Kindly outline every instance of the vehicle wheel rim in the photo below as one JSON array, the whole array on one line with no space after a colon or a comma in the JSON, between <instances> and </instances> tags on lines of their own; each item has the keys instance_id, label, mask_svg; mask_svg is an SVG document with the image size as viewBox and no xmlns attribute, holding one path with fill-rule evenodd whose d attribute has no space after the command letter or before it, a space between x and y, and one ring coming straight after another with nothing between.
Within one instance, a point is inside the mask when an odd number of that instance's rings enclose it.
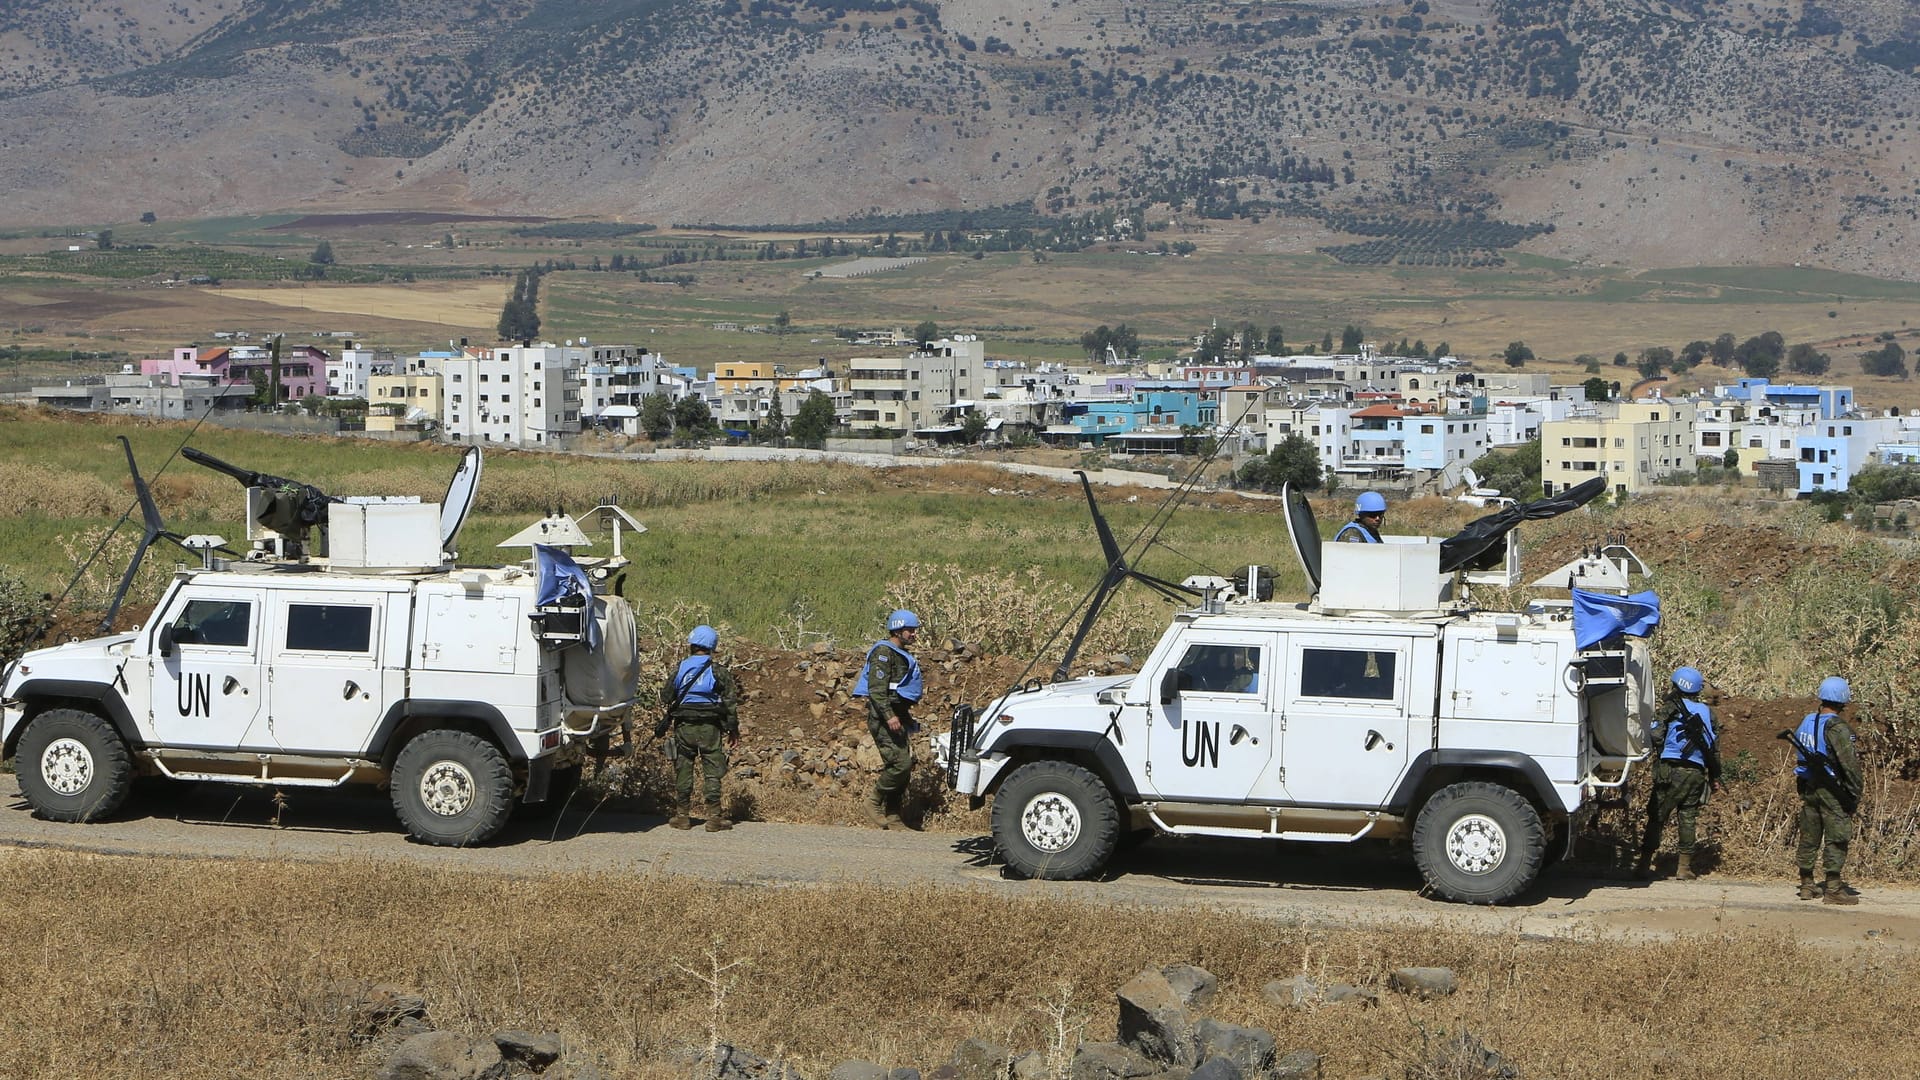
<instances>
[{"instance_id":1,"label":"vehicle wheel rim","mask_svg":"<svg viewBox=\"0 0 1920 1080\"><path fill-rule=\"evenodd\" d=\"M467 811L475 802L476 786L472 773L459 763L452 761L439 761L431 765L422 776L419 787L422 804L433 814L444 817L455 817Z\"/></svg>"},{"instance_id":2,"label":"vehicle wheel rim","mask_svg":"<svg viewBox=\"0 0 1920 1080\"><path fill-rule=\"evenodd\" d=\"M1077 807L1072 800L1057 792L1047 792L1035 796L1027 802L1021 813L1021 828L1023 839L1036 851L1049 854L1057 854L1070 848L1079 838L1081 831L1081 818Z\"/></svg>"},{"instance_id":3,"label":"vehicle wheel rim","mask_svg":"<svg viewBox=\"0 0 1920 1080\"><path fill-rule=\"evenodd\" d=\"M94 761L90 751L82 741L71 738L61 738L52 742L43 753L40 764L41 776L48 787L58 795L73 796L85 791L91 784L94 774Z\"/></svg>"},{"instance_id":4,"label":"vehicle wheel rim","mask_svg":"<svg viewBox=\"0 0 1920 1080\"><path fill-rule=\"evenodd\" d=\"M1507 839L1501 826L1489 816L1475 814L1462 817L1449 828L1446 838L1446 852L1448 860L1457 869L1468 874L1481 874L1498 867L1504 860L1507 849Z\"/></svg>"}]
</instances>

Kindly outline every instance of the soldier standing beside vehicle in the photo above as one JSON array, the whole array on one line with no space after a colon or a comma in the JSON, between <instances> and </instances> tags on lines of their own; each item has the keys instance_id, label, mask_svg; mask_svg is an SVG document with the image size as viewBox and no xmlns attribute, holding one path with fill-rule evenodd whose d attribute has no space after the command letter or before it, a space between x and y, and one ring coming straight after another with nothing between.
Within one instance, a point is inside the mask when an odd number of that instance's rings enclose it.
<instances>
[{"instance_id":1,"label":"soldier standing beside vehicle","mask_svg":"<svg viewBox=\"0 0 1920 1080\"><path fill-rule=\"evenodd\" d=\"M886 621L889 637L871 646L853 693L867 696L868 726L883 762L867 807L870 822L883 829L905 827L900 811L913 763L910 736L918 727L909 712L924 694L924 674L910 650L916 640L921 620L910 610L894 610Z\"/></svg>"},{"instance_id":2,"label":"soldier standing beside vehicle","mask_svg":"<svg viewBox=\"0 0 1920 1080\"><path fill-rule=\"evenodd\" d=\"M1693 880L1697 877L1690 864L1695 849L1697 816L1709 792L1718 782L1721 768L1710 708L1698 699L1705 681L1698 669L1688 666L1675 669L1670 679L1679 697L1655 737L1661 739L1661 749L1653 771L1654 783L1647 810L1647 821L1634 875L1644 881L1652 876L1652 863L1667 819L1679 813L1677 879Z\"/></svg>"},{"instance_id":3,"label":"soldier standing beside vehicle","mask_svg":"<svg viewBox=\"0 0 1920 1080\"><path fill-rule=\"evenodd\" d=\"M675 760L676 804L668 825L681 830L692 828L689 815L696 759L703 775L705 804L707 810L706 831L715 832L732 829L722 807L722 779L728 766L727 749L738 744L737 686L729 670L715 662L713 653L717 645L717 633L711 626L699 625L688 635L689 654L662 688L662 700L667 706L653 733L663 737L670 726L673 731L671 748Z\"/></svg>"},{"instance_id":4,"label":"soldier standing beside vehicle","mask_svg":"<svg viewBox=\"0 0 1920 1080\"><path fill-rule=\"evenodd\" d=\"M1334 538L1335 542L1366 543L1382 543L1380 531L1387 507L1384 497L1377 492L1369 491L1360 494L1355 503L1354 518L1337 532Z\"/></svg>"},{"instance_id":5,"label":"soldier standing beside vehicle","mask_svg":"<svg viewBox=\"0 0 1920 1080\"><path fill-rule=\"evenodd\" d=\"M1862 781L1853 731L1844 716L1852 696L1847 680L1836 676L1824 679L1818 687L1819 709L1804 718L1795 732L1787 733L1796 747L1795 784L1804 803L1800 815L1797 853L1800 899L1822 898L1828 904L1857 905L1859 893L1840 878L1852 833L1851 815L1857 808ZM1825 879L1817 886L1812 879L1816 855L1823 855Z\"/></svg>"}]
</instances>

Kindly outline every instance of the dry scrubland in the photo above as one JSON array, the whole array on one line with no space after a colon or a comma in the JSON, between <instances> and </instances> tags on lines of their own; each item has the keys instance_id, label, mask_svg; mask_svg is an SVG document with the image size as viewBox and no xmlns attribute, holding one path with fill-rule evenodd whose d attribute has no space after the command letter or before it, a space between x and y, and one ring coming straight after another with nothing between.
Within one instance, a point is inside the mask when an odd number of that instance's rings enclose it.
<instances>
[{"instance_id":1,"label":"dry scrubland","mask_svg":"<svg viewBox=\"0 0 1920 1080\"><path fill-rule=\"evenodd\" d=\"M1282 1047L1324 1054L1328 1077L1464 1078L1481 1074L1439 1069L1435 1049L1449 1035L1468 1030L1531 1077L1905 1075L1920 1056L1920 1038L1908 1024L1864 1024L1920 1005L1920 971L1906 959L1808 949L1783 938L1715 933L1647 947L1410 928L1392 933L1310 927L1198 909L1168 912L874 885L750 890L653 875L566 876L531 880L393 866L171 861L0 851L0 907L8 912L9 963L0 966L5 1076L342 1078L370 1074L379 1051L348 1042L326 990L343 979L388 982L423 994L435 1025L485 1034L502 1026L554 1031L616 1076L689 1080L701 1072L684 1057L716 1036L789 1063L813 1079L850 1057L929 1070L970 1035L1059 1056L1061 1044L1113 1038L1115 988L1145 966L1188 961L1222 979L1212 1016L1274 1030ZM1377 1010L1348 1005L1289 1011L1261 997L1266 982L1299 974L1374 987L1397 966L1453 966L1461 992L1429 1003L1386 994ZM708 990L717 965L724 999Z\"/></svg>"}]
</instances>

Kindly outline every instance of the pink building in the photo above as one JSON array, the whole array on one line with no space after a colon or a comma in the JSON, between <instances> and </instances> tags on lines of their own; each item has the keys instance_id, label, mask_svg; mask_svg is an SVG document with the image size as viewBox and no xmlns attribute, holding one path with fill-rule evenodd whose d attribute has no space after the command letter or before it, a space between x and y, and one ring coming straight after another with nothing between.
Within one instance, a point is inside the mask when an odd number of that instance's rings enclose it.
<instances>
[{"instance_id":1,"label":"pink building","mask_svg":"<svg viewBox=\"0 0 1920 1080\"><path fill-rule=\"evenodd\" d=\"M170 358L149 358L141 361L141 374L165 376L170 385L193 383L224 385L252 385L256 371L264 379L271 379L272 365L270 349L262 346L243 345L206 347L191 346L175 348ZM292 400L326 392L326 351L314 346L283 347L280 363L281 400Z\"/></svg>"}]
</instances>

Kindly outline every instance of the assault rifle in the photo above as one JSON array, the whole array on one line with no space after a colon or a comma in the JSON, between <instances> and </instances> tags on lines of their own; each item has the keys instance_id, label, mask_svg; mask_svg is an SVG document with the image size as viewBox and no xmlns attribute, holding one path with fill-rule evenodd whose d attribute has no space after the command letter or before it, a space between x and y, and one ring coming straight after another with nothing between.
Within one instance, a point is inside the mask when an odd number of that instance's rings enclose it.
<instances>
[{"instance_id":1,"label":"assault rifle","mask_svg":"<svg viewBox=\"0 0 1920 1080\"><path fill-rule=\"evenodd\" d=\"M1717 742L1708 736L1705 723L1701 717L1685 707L1684 702L1676 702L1669 724L1678 724L1683 739L1682 750L1684 756L1690 756L1694 750L1698 750L1703 758L1709 781L1717 786L1722 772L1722 763L1717 750Z\"/></svg>"},{"instance_id":2,"label":"assault rifle","mask_svg":"<svg viewBox=\"0 0 1920 1080\"><path fill-rule=\"evenodd\" d=\"M1818 776L1831 787L1843 811L1851 816L1857 808L1861 794L1849 782L1845 771L1832 751L1830 741L1825 752L1818 752L1800 741L1793 729L1784 729L1776 736L1794 746L1801 760L1817 771Z\"/></svg>"}]
</instances>

